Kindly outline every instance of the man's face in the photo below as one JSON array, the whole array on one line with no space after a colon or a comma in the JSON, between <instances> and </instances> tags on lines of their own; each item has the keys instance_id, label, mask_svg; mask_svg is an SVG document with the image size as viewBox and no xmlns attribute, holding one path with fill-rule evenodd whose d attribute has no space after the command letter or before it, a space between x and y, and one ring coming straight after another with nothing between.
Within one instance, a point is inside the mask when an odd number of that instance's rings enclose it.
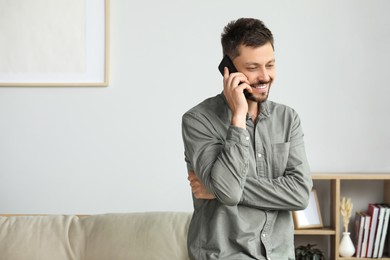
<instances>
[{"instance_id":1,"label":"man's face","mask_svg":"<svg viewBox=\"0 0 390 260\"><path fill-rule=\"evenodd\" d=\"M264 45L256 48L240 45L239 50L240 55L235 58L233 62L236 67L238 71L242 72L248 79L253 91L252 95L247 96L247 99L257 102L264 102L268 97L272 82L273 82L275 73L274 67L275 61L274 55L274 51L271 44L269 43Z\"/></svg>"}]
</instances>

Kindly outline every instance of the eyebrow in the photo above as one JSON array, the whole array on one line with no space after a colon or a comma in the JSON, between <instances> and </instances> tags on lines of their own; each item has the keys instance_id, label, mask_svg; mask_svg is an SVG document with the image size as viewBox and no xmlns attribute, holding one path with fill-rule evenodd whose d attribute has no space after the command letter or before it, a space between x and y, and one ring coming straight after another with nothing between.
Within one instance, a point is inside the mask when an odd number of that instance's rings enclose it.
<instances>
[{"instance_id":1,"label":"eyebrow","mask_svg":"<svg viewBox=\"0 0 390 260\"><path fill-rule=\"evenodd\" d=\"M255 65L257 66L260 65L259 63L255 62L249 62L245 63L246 66ZM265 64L268 64L276 61L274 60L276 59L273 59L269 61Z\"/></svg>"}]
</instances>

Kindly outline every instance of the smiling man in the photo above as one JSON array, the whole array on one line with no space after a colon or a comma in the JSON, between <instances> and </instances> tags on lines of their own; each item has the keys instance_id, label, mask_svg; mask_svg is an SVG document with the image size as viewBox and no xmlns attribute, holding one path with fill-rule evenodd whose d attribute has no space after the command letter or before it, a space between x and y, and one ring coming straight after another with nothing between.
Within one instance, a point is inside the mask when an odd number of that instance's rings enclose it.
<instances>
[{"instance_id":1,"label":"smiling man","mask_svg":"<svg viewBox=\"0 0 390 260\"><path fill-rule=\"evenodd\" d=\"M238 72L230 72L226 66L223 71L223 92L217 96L207 99L184 114L182 120L182 129L188 175L193 195L194 212L190 225L188 239L189 258L193 260L214 259L234 260L245 259L294 259L294 248L293 223L291 211L304 209L307 205L312 184L309 167L306 157L300 120L296 112L290 107L268 100L275 73L274 42L271 31L260 20L249 18L241 18L228 24L224 29L221 39L224 54L230 58Z\"/></svg>"}]
</instances>

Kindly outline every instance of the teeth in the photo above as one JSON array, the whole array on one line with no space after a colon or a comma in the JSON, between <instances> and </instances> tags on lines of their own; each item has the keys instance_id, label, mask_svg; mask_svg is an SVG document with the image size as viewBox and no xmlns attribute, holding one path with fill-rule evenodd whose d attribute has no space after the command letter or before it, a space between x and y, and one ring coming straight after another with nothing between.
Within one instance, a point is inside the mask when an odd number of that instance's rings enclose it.
<instances>
[{"instance_id":1,"label":"teeth","mask_svg":"<svg viewBox=\"0 0 390 260\"><path fill-rule=\"evenodd\" d=\"M267 85L260 85L255 88L259 89L263 89L267 87Z\"/></svg>"}]
</instances>

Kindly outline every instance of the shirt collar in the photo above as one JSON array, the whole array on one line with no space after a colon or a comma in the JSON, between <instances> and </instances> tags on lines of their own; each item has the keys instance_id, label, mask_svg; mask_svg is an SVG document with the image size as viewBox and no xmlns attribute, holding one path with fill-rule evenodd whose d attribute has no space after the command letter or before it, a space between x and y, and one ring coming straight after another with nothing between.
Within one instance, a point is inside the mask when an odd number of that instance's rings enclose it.
<instances>
[{"instance_id":1,"label":"shirt collar","mask_svg":"<svg viewBox=\"0 0 390 260\"><path fill-rule=\"evenodd\" d=\"M267 99L265 102L261 103L261 109L260 107L261 111L260 112L263 116L268 117L270 116L269 102Z\"/></svg>"}]
</instances>

